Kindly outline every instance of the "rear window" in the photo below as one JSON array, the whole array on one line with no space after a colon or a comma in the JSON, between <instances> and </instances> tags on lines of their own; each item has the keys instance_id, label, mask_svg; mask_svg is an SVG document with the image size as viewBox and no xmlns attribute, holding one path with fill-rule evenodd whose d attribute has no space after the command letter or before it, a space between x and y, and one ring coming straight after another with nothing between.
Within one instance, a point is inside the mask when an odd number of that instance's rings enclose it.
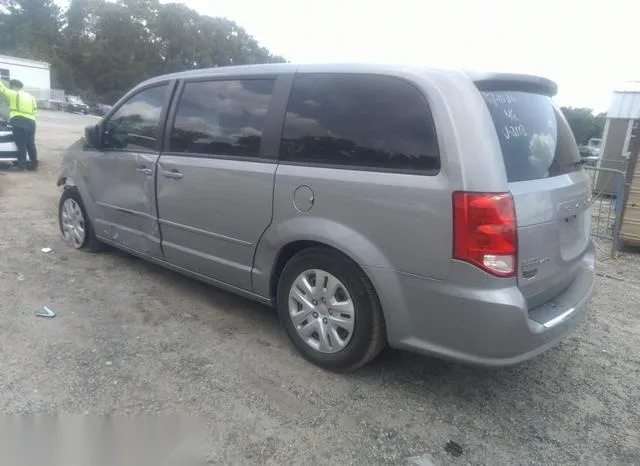
<instances>
[{"instance_id":1,"label":"rear window","mask_svg":"<svg viewBox=\"0 0 640 466\"><path fill-rule=\"evenodd\" d=\"M495 92L482 92L497 132L505 165L508 181L513 182L541 179L564 174L580 169L580 156L573 134L564 117L553 103L551 98L543 95L521 92L493 91Z\"/></svg>"}]
</instances>

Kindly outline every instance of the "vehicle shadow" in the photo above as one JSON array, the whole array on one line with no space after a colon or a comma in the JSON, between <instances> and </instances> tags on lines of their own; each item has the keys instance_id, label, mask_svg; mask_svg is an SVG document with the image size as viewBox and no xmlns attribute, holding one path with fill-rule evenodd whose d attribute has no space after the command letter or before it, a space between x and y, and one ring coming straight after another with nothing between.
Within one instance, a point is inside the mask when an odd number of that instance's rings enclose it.
<instances>
[{"instance_id":1,"label":"vehicle shadow","mask_svg":"<svg viewBox=\"0 0 640 466\"><path fill-rule=\"evenodd\" d=\"M531 361L516 366L504 368L493 368L477 367L387 348L380 355L376 360L353 373L334 375L355 381L378 380L407 387L417 384L439 382L435 385L459 384L463 380L479 389L483 385L497 387L521 383L523 378L534 376L543 370L547 360L553 360L558 364L568 363L569 355L565 354L571 345L562 344L559 348L555 348ZM119 251L112 250L110 254L127 263L127 266L139 268L143 274L149 277L162 288L171 290L169 293L188 296L194 300L206 304L203 310L197 311L194 317L215 328L221 317L233 319L238 328L255 328L262 336L277 340L284 345L288 345L288 340L280 324L278 315L275 309L225 291Z\"/></svg>"},{"instance_id":2,"label":"vehicle shadow","mask_svg":"<svg viewBox=\"0 0 640 466\"><path fill-rule=\"evenodd\" d=\"M357 385L382 385L389 389L400 390L408 396L419 397L454 397L477 403L490 402L497 399L501 393L516 391L525 397L537 397L550 390L549 385L557 385L550 392L557 392L560 382L554 383L554 376L559 380L565 378L566 371L571 368L579 350L578 345L571 339L530 361L514 366L503 368L477 367L386 348L377 359L356 371L348 374L324 374L328 377L349 381ZM201 304L198 308L190 310L194 317L214 330L224 332L225 328L245 332L256 332L256 339L270 340L285 351L294 351L281 325L275 309L211 286L119 251L109 253L149 278L167 293L173 296L183 296Z\"/></svg>"},{"instance_id":3,"label":"vehicle shadow","mask_svg":"<svg viewBox=\"0 0 640 466\"><path fill-rule=\"evenodd\" d=\"M127 263L127 267L136 267L146 276L151 278L162 289L173 295L182 295L187 296L200 303L206 303L206 309L217 312L196 312L195 317L209 324L215 324L216 316L222 313L226 316L230 316L240 321L265 326L267 330L272 327L274 331L279 330L279 320L275 309L223 290L144 260L120 251L113 249L107 253Z\"/></svg>"}]
</instances>

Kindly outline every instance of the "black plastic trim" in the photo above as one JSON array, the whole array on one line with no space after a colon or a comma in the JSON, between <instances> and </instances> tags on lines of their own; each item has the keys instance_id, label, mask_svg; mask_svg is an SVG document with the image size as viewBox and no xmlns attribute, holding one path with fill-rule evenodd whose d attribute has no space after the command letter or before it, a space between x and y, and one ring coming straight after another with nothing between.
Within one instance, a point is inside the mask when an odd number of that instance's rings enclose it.
<instances>
[{"instance_id":1,"label":"black plastic trim","mask_svg":"<svg viewBox=\"0 0 640 466\"><path fill-rule=\"evenodd\" d=\"M379 173L398 174L424 176L435 177L442 171L441 169L427 170L405 169L396 169L381 167L357 166L325 163L321 162L316 163L308 162L300 162L284 160L280 160L278 164L283 165L320 168L354 171L375 172Z\"/></svg>"},{"instance_id":2,"label":"black plastic trim","mask_svg":"<svg viewBox=\"0 0 640 466\"><path fill-rule=\"evenodd\" d=\"M182 157L197 158L201 159L224 160L248 162L263 163L277 163L277 160L271 158L261 157L236 156L230 155L224 155L208 154L185 152L174 152L168 151L166 152L162 152L161 156Z\"/></svg>"}]
</instances>

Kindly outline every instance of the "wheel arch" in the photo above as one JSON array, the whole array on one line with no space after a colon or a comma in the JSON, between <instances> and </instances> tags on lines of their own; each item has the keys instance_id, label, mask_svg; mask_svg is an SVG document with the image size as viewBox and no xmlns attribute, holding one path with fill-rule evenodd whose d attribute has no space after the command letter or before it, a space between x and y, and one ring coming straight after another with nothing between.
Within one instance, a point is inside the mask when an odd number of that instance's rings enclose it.
<instances>
[{"instance_id":1,"label":"wheel arch","mask_svg":"<svg viewBox=\"0 0 640 466\"><path fill-rule=\"evenodd\" d=\"M346 257L349 257L341 251L327 244L321 242L308 240L295 240L284 245L278 253L271 274L269 281L269 296L273 303L276 303L277 290L280 277L286 265L291 259L304 250L316 247L320 247L329 249Z\"/></svg>"},{"instance_id":2,"label":"wheel arch","mask_svg":"<svg viewBox=\"0 0 640 466\"><path fill-rule=\"evenodd\" d=\"M87 162L79 157L80 153L79 148L82 141L78 141L72 147L69 152L63 159L61 165L60 172L56 185L63 190L73 188L77 190L89 218L92 222L96 218L97 208L92 197L88 179L88 169Z\"/></svg>"},{"instance_id":3,"label":"wheel arch","mask_svg":"<svg viewBox=\"0 0 640 466\"><path fill-rule=\"evenodd\" d=\"M356 264L365 274L373 286L379 297L381 292L368 272L366 267L376 267L391 268L391 264L381 251L365 236L351 228L326 219L303 217L297 217L289 220L268 230L260 241L256 249L253 272L253 280L254 292L271 299L274 306L277 286L281 272L288 261L301 251L310 247L324 247L334 251L344 256Z\"/></svg>"}]
</instances>

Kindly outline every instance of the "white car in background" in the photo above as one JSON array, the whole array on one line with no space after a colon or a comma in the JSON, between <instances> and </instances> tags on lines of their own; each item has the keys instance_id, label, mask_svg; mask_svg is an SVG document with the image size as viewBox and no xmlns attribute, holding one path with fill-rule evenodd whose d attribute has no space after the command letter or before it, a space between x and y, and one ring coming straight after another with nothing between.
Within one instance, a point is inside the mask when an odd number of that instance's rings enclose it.
<instances>
[{"instance_id":1,"label":"white car in background","mask_svg":"<svg viewBox=\"0 0 640 466\"><path fill-rule=\"evenodd\" d=\"M592 166L597 166L599 159L600 161L602 145L601 147L602 140L598 138L591 138L586 146L579 146L579 150L580 154L582 160L585 165Z\"/></svg>"}]
</instances>

